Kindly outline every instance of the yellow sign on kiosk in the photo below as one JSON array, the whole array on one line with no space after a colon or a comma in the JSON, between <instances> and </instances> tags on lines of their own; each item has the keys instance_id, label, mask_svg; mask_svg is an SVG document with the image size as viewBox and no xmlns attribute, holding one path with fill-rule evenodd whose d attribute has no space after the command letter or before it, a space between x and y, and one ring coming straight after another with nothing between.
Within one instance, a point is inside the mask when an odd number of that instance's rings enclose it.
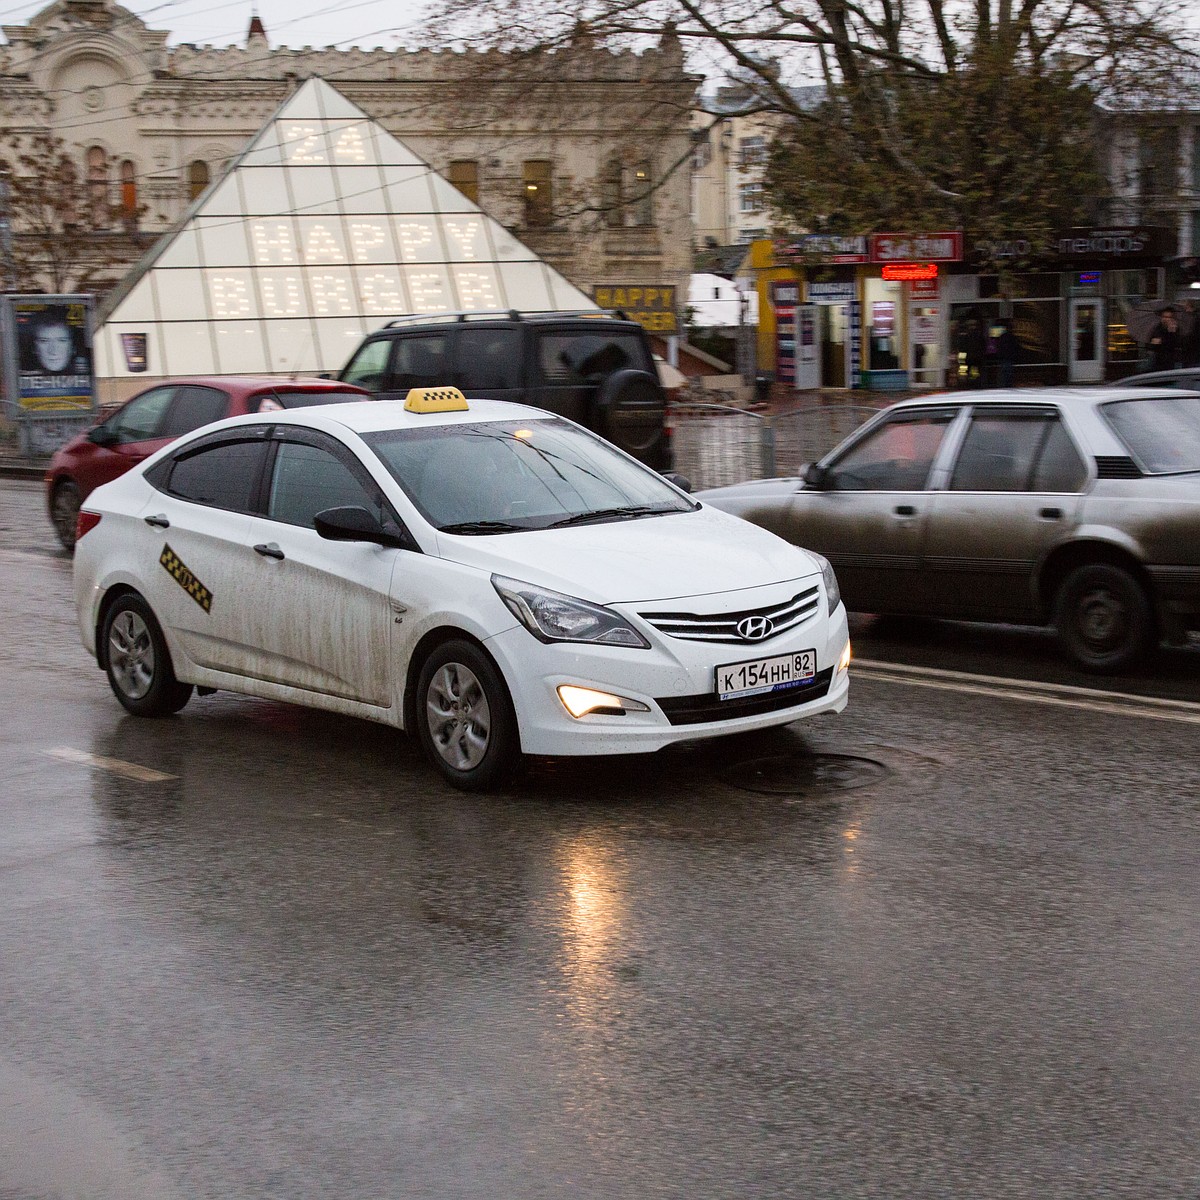
<instances>
[{"instance_id":1,"label":"yellow sign on kiosk","mask_svg":"<svg viewBox=\"0 0 1200 1200\"><path fill-rule=\"evenodd\" d=\"M465 397L458 388L448 386L444 387L412 388L408 393L404 405L404 410L416 413L427 413L468 410L469 406Z\"/></svg>"}]
</instances>

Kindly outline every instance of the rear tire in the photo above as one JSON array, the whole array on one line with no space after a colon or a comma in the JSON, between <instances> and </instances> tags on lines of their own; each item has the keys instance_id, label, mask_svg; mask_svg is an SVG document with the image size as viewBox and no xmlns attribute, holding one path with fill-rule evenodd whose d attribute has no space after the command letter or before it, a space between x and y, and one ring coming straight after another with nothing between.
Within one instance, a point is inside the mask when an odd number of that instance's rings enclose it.
<instances>
[{"instance_id":1,"label":"rear tire","mask_svg":"<svg viewBox=\"0 0 1200 1200\"><path fill-rule=\"evenodd\" d=\"M1154 617L1150 600L1140 583L1126 570L1107 563L1093 563L1077 568L1068 575L1059 591L1056 608L1056 627L1061 644L1070 658L1084 670L1095 673L1116 673L1130 668L1149 651L1154 633Z\"/></svg>"},{"instance_id":2,"label":"rear tire","mask_svg":"<svg viewBox=\"0 0 1200 1200\"><path fill-rule=\"evenodd\" d=\"M493 661L472 642L456 638L434 649L421 668L417 686L415 712L418 736L428 760L452 786L469 792L491 789L511 772L520 759L517 723L507 687Z\"/></svg>"},{"instance_id":3,"label":"rear tire","mask_svg":"<svg viewBox=\"0 0 1200 1200\"><path fill-rule=\"evenodd\" d=\"M77 522L81 503L81 495L78 487L72 480L66 480L57 484L52 492L50 509L52 522L58 539L65 550L72 553L75 547Z\"/></svg>"},{"instance_id":4,"label":"rear tire","mask_svg":"<svg viewBox=\"0 0 1200 1200\"><path fill-rule=\"evenodd\" d=\"M102 625L100 646L103 665L114 694L126 710L137 716L154 718L167 716L181 710L193 694L193 686L177 682L162 631L149 606L141 596L131 592L120 596L107 611Z\"/></svg>"}]
</instances>

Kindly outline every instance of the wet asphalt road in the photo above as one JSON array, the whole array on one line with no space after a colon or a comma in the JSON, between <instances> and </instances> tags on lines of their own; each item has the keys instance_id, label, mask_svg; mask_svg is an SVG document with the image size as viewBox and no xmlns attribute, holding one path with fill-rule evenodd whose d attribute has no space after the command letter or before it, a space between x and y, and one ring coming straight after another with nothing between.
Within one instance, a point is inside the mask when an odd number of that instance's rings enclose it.
<instances>
[{"instance_id":1,"label":"wet asphalt road","mask_svg":"<svg viewBox=\"0 0 1200 1200\"><path fill-rule=\"evenodd\" d=\"M0 1196L4 1200L451 1197L1200 1197L1200 916L1200 708L974 684L861 669L846 713L773 734L641 759L540 763L507 795L468 798L442 787L402 736L367 724L224 694L193 701L177 719L150 723L125 716L77 642L66 558L52 551L36 484L0 480L0 593L5 599L0 737ZM965 671L1088 684L1063 672L1041 635L947 625L897 633L857 622L859 653ZM1200 702L1196 654L1178 651L1120 689Z\"/></svg>"}]
</instances>

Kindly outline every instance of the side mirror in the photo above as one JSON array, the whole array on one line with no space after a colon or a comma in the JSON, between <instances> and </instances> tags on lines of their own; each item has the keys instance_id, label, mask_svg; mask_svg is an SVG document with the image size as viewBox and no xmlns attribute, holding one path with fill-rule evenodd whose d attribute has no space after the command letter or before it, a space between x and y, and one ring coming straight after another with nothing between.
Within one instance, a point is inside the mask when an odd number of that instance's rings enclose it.
<instances>
[{"instance_id":1,"label":"side mirror","mask_svg":"<svg viewBox=\"0 0 1200 1200\"><path fill-rule=\"evenodd\" d=\"M361 506L340 506L324 510L314 515L314 527L319 536L328 540L369 542L382 546L398 547L402 545L401 539L387 532L373 515Z\"/></svg>"},{"instance_id":2,"label":"side mirror","mask_svg":"<svg viewBox=\"0 0 1200 1200\"><path fill-rule=\"evenodd\" d=\"M681 474L671 471L662 473L664 478L682 491L689 494L692 492L692 486L690 480Z\"/></svg>"},{"instance_id":3,"label":"side mirror","mask_svg":"<svg viewBox=\"0 0 1200 1200\"><path fill-rule=\"evenodd\" d=\"M804 469L802 475L805 485L816 490L823 490L826 486L828 479L828 470L817 463L808 463Z\"/></svg>"},{"instance_id":4,"label":"side mirror","mask_svg":"<svg viewBox=\"0 0 1200 1200\"><path fill-rule=\"evenodd\" d=\"M110 447L118 443L119 439L119 434L105 424L100 424L88 431L86 435L89 441L99 446Z\"/></svg>"}]
</instances>

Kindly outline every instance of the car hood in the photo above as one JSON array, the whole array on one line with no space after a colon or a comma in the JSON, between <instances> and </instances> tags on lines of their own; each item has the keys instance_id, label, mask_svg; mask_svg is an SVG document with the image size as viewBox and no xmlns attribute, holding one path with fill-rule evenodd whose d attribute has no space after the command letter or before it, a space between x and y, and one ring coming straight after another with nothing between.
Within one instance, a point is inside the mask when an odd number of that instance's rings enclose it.
<instances>
[{"instance_id":1,"label":"car hood","mask_svg":"<svg viewBox=\"0 0 1200 1200\"><path fill-rule=\"evenodd\" d=\"M819 573L817 562L806 552L761 529L706 506L694 512L577 526L561 529L475 537L438 535L439 550L444 558L600 603L640 603L749 589Z\"/></svg>"}]
</instances>

